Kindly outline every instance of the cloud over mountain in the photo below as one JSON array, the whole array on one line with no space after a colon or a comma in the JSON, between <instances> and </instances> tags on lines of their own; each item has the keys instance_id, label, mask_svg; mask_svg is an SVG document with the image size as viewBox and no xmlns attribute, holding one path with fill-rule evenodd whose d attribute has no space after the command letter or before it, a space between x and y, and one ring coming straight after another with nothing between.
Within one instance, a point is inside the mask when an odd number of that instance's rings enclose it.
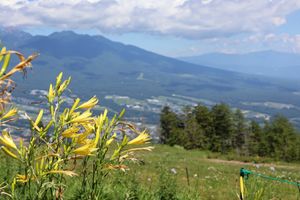
<instances>
[{"instance_id":1,"label":"cloud over mountain","mask_svg":"<svg viewBox=\"0 0 300 200\"><path fill-rule=\"evenodd\" d=\"M154 0L48 0L0 0L0 24L6 26L37 27L54 27L60 29L97 29L105 33L115 33L142 32L176 36L195 39L230 36L242 33L252 33L267 32L285 23L287 15L300 8L300 0L250 0L246 1L240 0L165 0L158 1Z\"/></svg>"}]
</instances>

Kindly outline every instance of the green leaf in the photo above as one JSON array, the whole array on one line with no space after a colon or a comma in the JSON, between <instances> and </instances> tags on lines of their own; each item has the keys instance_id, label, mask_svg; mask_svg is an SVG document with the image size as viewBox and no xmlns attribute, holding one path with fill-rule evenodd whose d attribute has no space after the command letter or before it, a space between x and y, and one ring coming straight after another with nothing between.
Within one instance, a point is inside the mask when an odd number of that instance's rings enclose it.
<instances>
[{"instance_id":1,"label":"green leaf","mask_svg":"<svg viewBox=\"0 0 300 200\"><path fill-rule=\"evenodd\" d=\"M6 48L4 47L3 47L0 52L1 54L5 52L6 52ZM4 56L2 54L0 57L0 62L1 62Z\"/></svg>"},{"instance_id":2,"label":"green leaf","mask_svg":"<svg viewBox=\"0 0 300 200\"><path fill-rule=\"evenodd\" d=\"M7 54L4 59L4 63L3 63L0 73L0 77L4 74L7 69L8 66L10 61L10 56L12 55L8 54Z\"/></svg>"}]
</instances>

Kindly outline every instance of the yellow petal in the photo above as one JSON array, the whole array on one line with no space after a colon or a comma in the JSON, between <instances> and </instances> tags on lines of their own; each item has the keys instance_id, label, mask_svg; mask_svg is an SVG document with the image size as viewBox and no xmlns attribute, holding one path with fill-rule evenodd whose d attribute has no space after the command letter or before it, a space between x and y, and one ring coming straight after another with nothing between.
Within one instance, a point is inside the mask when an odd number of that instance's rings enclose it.
<instances>
[{"instance_id":1,"label":"yellow petal","mask_svg":"<svg viewBox=\"0 0 300 200\"><path fill-rule=\"evenodd\" d=\"M98 100L95 96L91 98L91 99L77 107L77 109L89 109L93 108L98 102Z\"/></svg>"},{"instance_id":2,"label":"yellow petal","mask_svg":"<svg viewBox=\"0 0 300 200\"><path fill-rule=\"evenodd\" d=\"M88 121L94 119L92 118L91 117L92 113L88 110L89 111L86 111L80 115L74 118L69 122L71 123L79 123Z\"/></svg>"},{"instance_id":3,"label":"yellow petal","mask_svg":"<svg viewBox=\"0 0 300 200\"><path fill-rule=\"evenodd\" d=\"M24 175L18 174L16 176L16 181L21 183L25 183L28 182L29 179L27 179L29 178Z\"/></svg>"},{"instance_id":4,"label":"yellow petal","mask_svg":"<svg viewBox=\"0 0 300 200\"><path fill-rule=\"evenodd\" d=\"M14 109L11 109L5 114L1 117L2 120L8 118L9 118L17 114L18 110L16 108L12 108Z\"/></svg>"},{"instance_id":5,"label":"yellow petal","mask_svg":"<svg viewBox=\"0 0 300 200\"><path fill-rule=\"evenodd\" d=\"M74 150L73 153L77 155L89 155L98 149L96 148L95 147L94 149L93 144L88 144L84 145Z\"/></svg>"},{"instance_id":6,"label":"yellow petal","mask_svg":"<svg viewBox=\"0 0 300 200\"><path fill-rule=\"evenodd\" d=\"M56 78L56 87L58 88L60 86L63 74L63 72L60 72L58 76Z\"/></svg>"},{"instance_id":7,"label":"yellow petal","mask_svg":"<svg viewBox=\"0 0 300 200\"><path fill-rule=\"evenodd\" d=\"M94 141L85 137L79 137L76 142L77 144L81 144L84 145L88 144L92 145L93 142Z\"/></svg>"},{"instance_id":8,"label":"yellow petal","mask_svg":"<svg viewBox=\"0 0 300 200\"><path fill-rule=\"evenodd\" d=\"M125 172L128 168L126 165L108 165L107 164L106 169L113 170L120 170Z\"/></svg>"},{"instance_id":9,"label":"yellow petal","mask_svg":"<svg viewBox=\"0 0 300 200\"><path fill-rule=\"evenodd\" d=\"M41 120L43 116L43 109L41 109L37 117L35 122L34 123L35 126L37 126Z\"/></svg>"},{"instance_id":10,"label":"yellow petal","mask_svg":"<svg viewBox=\"0 0 300 200\"><path fill-rule=\"evenodd\" d=\"M150 134L145 133L145 131L141 133L137 136L137 137L127 143L130 145L144 144L149 142L151 139L149 135Z\"/></svg>"},{"instance_id":11,"label":"yellow petal","mask_svg":"<svg viewBox=\"0 0 300 200\"><path fill-rule=\"evenodd\" d=\"M73 104L72 108L70 110L70 114L72 114L76 108L80 101L79 97L78 99L77 97Z\"/></svg>"},{"instance_id":12,"label":"yellow petal","mask_svg":"<svg viewBox=\"0 0 300 200\"><path fill-rule=\"evenodd\" d=\"M76 176L78 176L78 174L72 171L57 170L53 170L46 173L47 174L63 174L71 177Z\"/></svg>"},{"instance_id":13,"label":"yellow petal","mask_svg":"<svg viewBox=\"0 0 300 200\"><path fill-rule=\"evenodd\" d=\"M78 134L78 131L81 130L77 127L72 127L66 130L62 133L62 136L66 138L72 138L80 136L80 134Z\"/></svg>"},{"instance_id":14,"label":"yellow petal","mask_svg":"<svg viewBox=\"0 0 300 200\"><path fill-rule=\"evenodd\" d=\"M8 132L7 131L3 131L2 134L2 136L0 136L0 142L4 145L6 146L14 149L17 150L17 148L12 138Z\"/></svg>"},{"instance_id":15,"label":"yellow petal","mask_svg":"<svg viewBox=\"0 0 300 200\"><path fill-rule=\"evenodd\" d=\"M79 134L79 137L77 139L77 143L80 144L91 144L92 142L92 140L87 138L90 134L89 132L85 132L81 134Z\"/></svg>"},{"instance_id":16,"label":"yellow petal","mask_svg":"<svg viewBox=\"0 0 300 200\"><path fill-rule=\"evenodd\" d=\"M155 148L151 146L147 147L133 148L129 149L123 152L124 153L136 151L151 151Z\"/></svg>"},{"instance_id":17,"label":"yellow petal","mask_svg":"<svg viewBox=\"0 0 300 200\"><path fill-rule=\"evenodd\" d=\"M108 112L106 108L104 112L104 113L100 115L100 118L99 116L96 123L97 125L97 129L95 138L94 143L94 147L96 147L99 141L101 133L103 126L104 121L105 121L107 116L107 112Z\"/></svg>"},{"instance_id":18,"label":"yellow petal","mask_svg":"<svg viewBox=\"0 0 300 200\"><path fill-rule=\"evenodd\" d=\"M3 47L0 52L0 62L1 62L4 56L6 51L6 47Z\"/></svg>"},{"instance_id":19,"label":"yellow petal","mask_svg":"<svg viewBox=\"0 0 300 200\"><path fill-rule=\"evenodd\" d=\"M11 55L12 54L8 53L4 56L4 61L2 65L2 67L0 71L0 76L2 76L6 71L10 62ZM1 59L2 61L2 58Z\"/></svg>"},{"instance_id":20,"label":"yellow petal","mask_svg":"<svg viewBox=\"0 0 300 200\"><path fill-rule=\"evenodd\" d=\"M114 140L117 136L115 132L112 137L108 140L107 139L106 146L109 146Z\"/></svg>"},{"instance_id":21,"label":"yellow petal","mask_svg":"<svg viewBox=\"0 0 300 200\"><path fill-rule=\"evenodd\" d=\"M15 159L18 159L17 155L13 153L4 146L1 147L1 148L4 152L6 154L11 157Z\"/></svg>"},{"instance_id":22,"label":"yellow petal","mask_svg":"<svg viewBox=\"0 0 300 200\"><path fill-rule=\"evenodd\" d=\"M61 95L68 86L69 85L71 81L71 77L70 77L62 83L59 87L57 91L58 95Z\"/></svg>"},{"instance_id":23,"label":"yellow petal","mask_svg":"<svg viewBox=\"0 0 300 200\"><path fill-rule=\"evenodd\" d=\"M55 96L55 92L54 92L52 84L50 84L49 89L48 96L48 100L51 104L53 101Z\"/></svg>"},{"instance_id":24,"label":"yellow petal","mask_svg":"<svg viewBox=\"0 0 300 200\"><path fill-rule=\"evenodd\" d=\"M90 134L94 132L94 128L93 126L89 124L85 124L84 126L83 124L85 131L82 133L77 135L80 135L78 136L78 140L77 142L81 144L84 144L91 143L91 140L86 138L90 135Z\"/></svg>"}]
</instances>

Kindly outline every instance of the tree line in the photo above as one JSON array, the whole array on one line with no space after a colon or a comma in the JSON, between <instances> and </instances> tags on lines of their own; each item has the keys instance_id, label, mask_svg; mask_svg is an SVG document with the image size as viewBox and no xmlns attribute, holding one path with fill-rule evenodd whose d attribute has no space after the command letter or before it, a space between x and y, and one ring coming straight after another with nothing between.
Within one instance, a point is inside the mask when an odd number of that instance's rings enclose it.
<instances>
[{"instance_id":1,"label":"tree line","mask_svg":"<svg viewBox=\"0 0 300 200\"><path fill-rule=\"evenodd\" d=\"M201 105L194 107L186 107L181 114L176 113L167 106L162 109L160 116L160 138L162 143L172 145L180 145L187 149L195 149L208 150L214 152L219 152L223 154L232 153L243 156L250 156L269 157L278 160L293 161L300 160L300 135L287 118L281 115L274 116L270 121L265 121L262 125L253 120L252 121L246 120L244 115L241 110L231 108L227 105L222 103L216 105L211 108Z\"/></svg>"}]
</instances>

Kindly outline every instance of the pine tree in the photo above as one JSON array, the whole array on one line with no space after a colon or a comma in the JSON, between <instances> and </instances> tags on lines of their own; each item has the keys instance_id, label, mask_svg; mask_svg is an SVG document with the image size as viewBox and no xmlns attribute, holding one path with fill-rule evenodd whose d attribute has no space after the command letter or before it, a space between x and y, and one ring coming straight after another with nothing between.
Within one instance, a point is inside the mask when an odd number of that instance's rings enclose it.
<instances>
[{"instance_id":1,"label":"pine tree","mask_svg":"<svg viewBox=\"0 0 300 200\"><path fill-rule=\"evenodd\" d=\"M247 146L249 151L249 155L253 156L256 155L262 156L267 151L263 133L262 129L258 123L252 120L250 124L249 131L249 138L247 144Z\"/></svg>"},{"instance_id":2,"label":"pine tree","mask_svg":"<svg viewBox=\"0 0 300 200\"><path fill-rule=\"evenodd\" d=\"M185 143L186 139L186 135L184 132L184 124L182 120L170 109L171 108L167 106L162 109L160 117L160 134L161 134L160 138L162 143L164 144L175 145L175 144L182 145Z\"/></svg>"},{"instance_id":3,"label":"pine tree","mask_svg":"<svg viewBox=\"0 0 300 200\"><path fill-rule=\"evenodd\" d=\"M203 138L204 144L203 148L206 149L211 149L211 145L212 141L210 140L214 137L213 121L211 112L208 107L202 105L198 105L194 108L193 112L195 116L195 118L200 128L204 135Z\"/></svg>"},{"instance_id":4,"label":"pine tree","mask_svg":"<svg viewBox=\"0 0 300 200\"><path fill-rule=\"evenodd\" d=\"M189 113L186 118L185 124L185 128L184 130L187 136L187 140L185 145L183 146L187 149L206 149L206 139L204 131L200 125L198 124L195 116L193 113Z\"/></svg>"},{"instance_id":5,"label":"pine tree","mask_svg":"<svg viewBox=\"0 0 300 200\"><path fill-rule=\"evenodd\" d=\"M267 128L266 131L267 139L269 150L269 156L270 156L277 159L282 159L288 161L295 160L297 156L296 150L297 148L297 134L293 126L288 120L286 117L280 116L275 116L271 123Z\"/></svg>"},{"instance_id":6,"label":"pine tree","mask_svg":"<svg viewBox=\"0 0 300 200\"><path fill-rule=\"evenodd\" d=\"M245 145L248 135L247 125L243 114L240 109L238 109L234 112L233 116L234 120L233 135L233 142L232 146L236 149L237 153L241 155L242 154L248 153L248 150Z\"/></svg>"},{"instance_id":7,"label":"pine tree","mask_svg":"<svg viewBox=\"0 0 300 200\"><path fill-rule=\"evenodd\" d=\"M233 123L232 114L230 109L228 105L224 104L218 104L213 107L211 112L212 114L213 122L213 126L214 132L212 138L211 150L223 153L226 153L232 149L232 143L233 127Z\"/></svg>"},{"instance_id":8,"label":"pine tree","mask_svg":"<svg viewBox=\"0 0 300 200\"><path fill-rule=\"evenodd\" d=\"M160 126L161 130L160 132L161 136L160 138L162 143L164 144L168 144L172 133L172 131L176 125L177 121L177 117L175 113L171 111L170 107L166 106L162 109L160 117Z\"/></svg>"}]
</instances>

